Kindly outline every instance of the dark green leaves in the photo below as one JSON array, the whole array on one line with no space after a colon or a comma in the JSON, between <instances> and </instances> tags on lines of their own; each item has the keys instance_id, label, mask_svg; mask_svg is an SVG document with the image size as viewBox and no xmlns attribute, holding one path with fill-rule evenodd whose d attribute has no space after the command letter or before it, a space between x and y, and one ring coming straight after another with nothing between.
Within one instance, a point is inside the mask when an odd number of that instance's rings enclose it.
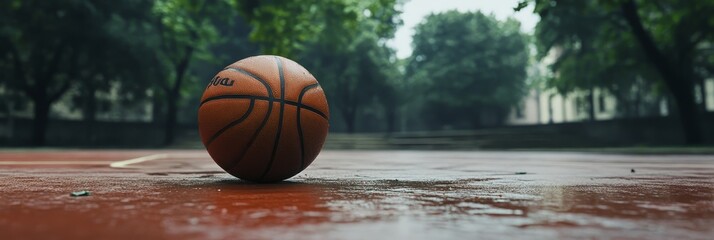
<instances>
[{"instance_id":1,"label":"dark green leaves","mask_svg":"<svg viewBox=\"0 0 714 240\"><path fill-rule=\"evenodd\" d=\"M394 34L395 28L400 22L397 17L398 13L394 10L395 0L371 0L367 1L353 0L316 0L298 1L287 0L283 1L263 1L259 3L241 2L242 10L254 28L250 39L261 44L264 53L280 55L291 57L304 50L307 44L318 42L326 45L330 48L338 48L346 45L361 34L365 26L380 38L389 38Z\"/></svg>"},{"instance_id":2,"label":"dark green leaves","mask_svg":"<svg viewBox=\"0 0 714 240\"><path fill-rule=\"evenodd\" d=\"M420 93L415 101L424 102L423 116L433 124L469 127L498 124L503 120L511 107L520 101L525 92L526 65L528 59L525 36L519 31L519 24L516 20L497 21L494 16L478 12L464 13L451 11L428 16L425 21L418 25L413 40L414 51L407 67L407 77ZM482 121L482 116L491 119Z\"/></svg>"}]
</instances>

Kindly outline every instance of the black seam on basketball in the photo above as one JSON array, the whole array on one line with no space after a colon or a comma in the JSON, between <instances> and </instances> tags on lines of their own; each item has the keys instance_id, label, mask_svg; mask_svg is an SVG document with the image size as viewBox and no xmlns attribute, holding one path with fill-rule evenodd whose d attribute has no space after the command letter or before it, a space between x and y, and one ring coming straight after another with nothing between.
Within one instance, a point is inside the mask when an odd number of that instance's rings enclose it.
<instances>
[{"instance_id":1,"label":"black seam on basketball","mask_svg":"<svg viewBox=\"0 0 714 240\"><path fill-rule=\"evenodd\" d=\"M236 67L227 67L223 69L225 70L229 70L238 72L253 78L257 80L263 84L266 88L268 95L271 99L274 99L272 92L272 89L269 83L268 83L264 80L255 74L252 73L244 69Z\"/></svg>"},{"instance_id":2,"label":"black seam on basketball","mask_svg":"<svg viewBox=\"0 0 714 240\"><path fill-rule=\"evenodd\" d=\"M243 95L221 95L208 98L199 105L202 106L206 103L216 100L225 99L250 99L270 101L272 100L268 97L263 96ZM293 101L287 100L282 101L279 99L273 99L272 102L283 102L288 105L297 106L313 112L317 114L326 119L329 119L327 115L318 110L317 109L307 105Z\"/></svg>"},{"instance_id":3,"label":"black seam on basketball","mask_svg":"<svg viewBox=\"0 0 714 240\"><path fill-rule=\"evenodd\" d=\"M232 162L232 164L225 169L231 170L237 166L244 158L250 148L251 148L257 137L267 123L272 112L273 102L275 101L272 90L271 86L264 80L256 75L246 70L236 67L227 67L223 70L230 70L238 72L244 74L253 78L257 80L263 84L266 88L267 93L269 97L264 97L260 100L268 100L268 110L261 124L256 131L251 137L248 143L248 147L242 152L236 161ZM212 99L210 98L201 103L201 107L205 103ZM256 100L258 98L250 98Z\"/></svg>"},{"instance_id":4,"label":"black seam on basketball","mask_svg":"<svg viewBox=\"0 0 714 240\"><path fill-rule=\"evenodd\" d=\"M301 163L300 168L298 172L303 170L305 167L305 160L304 139L301 124L301 118L300 114L302 98L307 91L318 86L320 86L316 83L307 86L302 89L298 97L297 106L297 118L296 116L297 122L297 128L300 144L301 155L300 153L301 161Z\"/></svg>"},{"instance_id":5,"label":"black seam on basketball","mask_svg":"<svg viewBox=\"0 0 714 240\"><path fill-rule=\"evenodd\" d=\"M240 155L236 161L232 162L232 163L228 168L227 166L227 170L231 170L237 166L239 162L241 162L244 158L248 151L252 146L255 141L255 140L266 124L272 112L272 108L273 102L271 101L270 100L268 110L264 119L260 126L252 136L247 145L248 145L245 149L245 150L240 153Z\"/></svg>"},{"instance_id":6,"label":"black seam on basketball","mask_svg":"<svg viewBox=\"0 0 714 240\"><path fill-rule=\"evenodd\" d=\"M206 146L210 145L213 141L227 130L240 123L245 120L249 116L253 109L255 101L255 99L250 99L250 103L248 108L244 114L238 119L228 124L218 131L207 141Z\"/></svg>"},{"instance_id":7,"label":"black seam on basketball","mask_svg":"<svg viewBox=\"0 0 714 240\"><path fill-rule=\"evenodd\" d=\"M273 148L270 159L266 168L263 173L259 179L259 181L263 179L269 172L272 168L272 164L274 163L275 157L278 147L281 135L284 114L285 100L284 102L285 96L285 81L282 63L278 57L274 57L277 65L279 76L281 92L280 95L280 109L278 122L277 131Z\"/></svg>"}]
</instances>

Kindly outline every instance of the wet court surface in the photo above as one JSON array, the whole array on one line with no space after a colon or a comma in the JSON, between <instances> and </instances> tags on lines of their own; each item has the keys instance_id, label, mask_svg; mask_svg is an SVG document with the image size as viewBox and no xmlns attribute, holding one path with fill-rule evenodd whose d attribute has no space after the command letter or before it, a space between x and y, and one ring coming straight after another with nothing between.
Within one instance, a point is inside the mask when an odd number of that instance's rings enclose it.
<instances>
[{"instance_id":1,"label":"wet court surface","mask_svg":"<svg viewBox=\"0 0 714 240\"><path fill-rule=\"evenodd\" d=\"M533 239L573 238L632 239L711 239L714 234L714 156L698 155L634 155L528 152L371 151L324 151L309 168L287 182L267 185L242 182L225 173L202 151L46 151L33 152L11 151L0 152L0 239L285 239L495 239L510 238ZM90 190L91 196L70 197L70 191Z\"/></svg>"}]
</instances>

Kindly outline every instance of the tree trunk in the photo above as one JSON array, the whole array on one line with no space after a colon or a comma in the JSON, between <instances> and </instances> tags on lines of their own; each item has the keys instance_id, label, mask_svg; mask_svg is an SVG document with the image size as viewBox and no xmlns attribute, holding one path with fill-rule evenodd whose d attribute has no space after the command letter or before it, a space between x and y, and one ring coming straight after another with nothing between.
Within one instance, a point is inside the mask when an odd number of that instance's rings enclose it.
<instances>
[{"instance_id":1,"label":"tree trunk","mask_svg":"<svg viewBox=\"0 0 714 240\"><path fill-rule=\"evenodd\" d=\"M596 118L595 113L595 102L594 87L590 87L588 91L588 98L587 96L588 102L588 120L591 121L595 121Z\"/></svg>"},{"instance_id":2,"label":"tree trunk","mask_svg":"<svg viewBox=\"0 0 714 240\"><path fill-rule=\"evenodd\" d=\"M174 83L167 92L167 104L168 108L167 117L165 125L165 129L164 144L167 145L173 144L175 137L175 133L177 122L178 101L180 97L180 90L192 56L193 50L192 46L188 46L184 49L185 53L183 58L176 64L175 73L176 78Z\"/></svg>"},{"instance_id":3,"label":"tree trunk","mask_svg":"<svg viewBox=\"0 0 714 240\"><path fill-rule=\"evenodd\" d=\"M698 144L702 142L701 130L697 107L694 98L693 89L690 84L689 88L673 90L673 93L680 121L684 131L686 144ZM682 83L683 85L687 85L686 83Z\"/></svg>"},{"instance_id":4,"label":"tree trunk","mask_svg":"<svg viewBox=\"0 0 714 240\"><path fill-rule=\"evenodd\" d=\"M387 123L386 124L386 129L387 133L391 133L395 131L396 131L397 114L398 108L395 104L388 104L388 107L385 107L385 115Z\"/></svg>"},{"instance_id":5,"label":"tree trunk","mask_svg":"<svg viewBox=\"0 0 714 240\"><path fill-rule=\"evenodd\" d=\"M561 103L562 112L563 120L562 122L567 122L567 104L566 106L567 95L565 94L564 93L561 97L562 100Z\"/></svg>"},{"instance_id":6,"label":"tree trunk","mask_svg":"<svg viewBox=\"0 0 714 240\"><path fill-rule=\"evenodd\" d=\"M539 124L541 123L541 102L540 95L541 97L540 91L541 90L537 88L536 91L536 111L537 118L536 123Z\"/></svg>"},{"instance_id":7,"label":"tree trunk","mask_svg":"<svg viewBox=\"0 0 714 240\"><path fill-rule=\"evenodd\" d=\"M700 76L695 76L697 83L699 86L699 94L701 98L701 103L699 104L700 108L700 112L705 113L707 110L707 100L706 83L705 78Z\"/></svg>"},{"instance_id":8,"label":"tree trunk","mask_svg":"<svg viewBox=\"0 0 714 240\"><path fill-rule=\"evenodd\" d=\"M34 115L33 124L32 145L37 146L43 146L46 142L46 137L47 127L49 119L49 112L51 103L46 99L46 96L38 97L39 98L34 99L34 110L33 108Z\"/></svg>"},{"instance_id":9,"label":"tree trunk","mask_svg":"<svg viewBox=\"0 0 714 240\"><path fill-rule=\"evenodd\" d=\"M162 100L158 93L158 87L154 92L153 96L152 97L152 116L151 120L153 124L159 125L164 120L163 118L164 114Z\"/></svg>"},{"instance_id":10,"label":"tree trunk","mask_svg":"<svg viewBox=\"0 0 714 240\"><path fill-rule=\"evenodd\" d=\"M687 144L700 144L702 141L701 128L693 92L693 74L691 62L692 59L684 58L679 59L679 66L674 66L664 54L660 51L649 33L644 28L637 11L637 6L634 1L630 0L620 5L625 18L632 29L633 34L640 44L645 54L650 61L661 75L666 85L674 98L679 118ZM679 56L688 56L690 55L680 52Z\"/></svg>"},{"instance_id":11,"label":"tree trunk","mask_svg":"<svg viewBox=\"0 0 714 240\"><path fill-rule=\"evenodd\" d=\"M356 117L356 108L352 106L351 107L347 107L342 111L344 120L347 130L348 133L354 133L355 131Z\"/></svg>"},{"instance_id":12,"label":"tree trunk","mask_svg":"<svg viewBox=\"0 0 714 240\"><path fill-rule=\"evenodd\" d=\"M167 94L167 115L165 121L165 127L164 144L167 145L173 144L175 137L175 131L177 120L176 121L177 113L177 94L169 93L171 94Z\"/></svg>"},{"instance_id":13,"label":"tree trunk","mask_svg":"<svg viewBox=\"0 0 714 240\"><path fill-rule=\"evenodd\" d=\"M553 111L552 100L554 96L552 94L548 96L548 122L549 124L553 124L554 122L553 115Z\"/></svg>"},{"instance_id":14,"label":"tree trunk","mask_svg":"<svg viewBox=\"0 0 714 240\"><path fill-rule=\"evenodd\" d=\"M463 117L471 119L471 121L469 121L470 125L463 125L459 122L454 123L449 127L456 128L469 127L472 129L479 129L484 127L483 113L488 111L488 107L478 104L472 106L472 111L468 112L463 112ZM452 119L457 118L457 116L454 116L452 112L448 115L443 116L439 116L443 118ZM442 130L445 129L442 123Z\"/></svg>"},{"instance_id":15,"label":"tree trunk","mask_svg":"<svg viewBox=\"0 0 714 240\"><path fill-rule=\"evenodd\" d=\"M642 116L643 115L641 110L642 98L642 89L644 88L643 84L642 84L638 81L636 85L636 90L634 102L634 113L633 117L636 118L638 118Z\"/></svg>"},{"instance_id":16,"label":"tree trunk","mask_svg":"<svg viewBox=\"0 0 714 240\"><path fill-rule=\"evenodd\" d=\"M6 138L10 139L14 138L14 127L15 129L14 122L13 110L14 106L14 101L10 100L9 100L5 102L5 103L7 111L7 126L8 128ZM12 96L9 97L12 98Z\"/></svg>"},{"instance_id":17,"label":"tree trunk","mask_svg":"<svg viewBox=\"0 0 714 240\"><path fill-rule=\"evenodd\" d=\"M94 130L94 126L96 121L96 112L97 108L96 99L96 89L92 83L86 83L83 90L84 99L83 118L86 139L88 144L91 144L95 142Z\"/></svg>"},{"instance_id":18,"label":"tree trunk","mask_svg":"<svg viewBox=\"0 0 714 240\"><path fill-rule=\"evenodd\" d=\"M353 79L345 79L348 81L339 86L339 91L342 98L343 107L340 108L348 133L354 133L356 128L356 116L358 109L358 102L355 98L356 94L354 91L351 91L351 84L354 84L355 81L350 81ZM343 73L339 76L344 76L345 74Z\"/></svg>"}]
</instances>

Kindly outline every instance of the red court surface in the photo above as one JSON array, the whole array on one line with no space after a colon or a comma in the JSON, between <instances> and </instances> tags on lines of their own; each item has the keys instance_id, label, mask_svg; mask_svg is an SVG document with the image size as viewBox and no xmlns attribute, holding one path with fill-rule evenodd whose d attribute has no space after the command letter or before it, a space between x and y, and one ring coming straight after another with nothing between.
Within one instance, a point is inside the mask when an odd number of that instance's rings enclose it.
<instances>
[{"instance_id":1,"label":"red court surface","mask_svg":"<svg viewBox=\"0 0 714 240\"><path fill-rule=\"evenodd\" d=\"M9 151L0 152L0 239L499 239L509 238L530 239L576 238L619 239L712 239L714 235L714 157L705 155L631 155L537 152L363 151L324 151L308 169L286 182L278 184L253 184L240 181L220 170L204 151L157 150L153 151ZM90 190L91 196L71 197L70 192Z\"/></svg>"}]
</instances>

